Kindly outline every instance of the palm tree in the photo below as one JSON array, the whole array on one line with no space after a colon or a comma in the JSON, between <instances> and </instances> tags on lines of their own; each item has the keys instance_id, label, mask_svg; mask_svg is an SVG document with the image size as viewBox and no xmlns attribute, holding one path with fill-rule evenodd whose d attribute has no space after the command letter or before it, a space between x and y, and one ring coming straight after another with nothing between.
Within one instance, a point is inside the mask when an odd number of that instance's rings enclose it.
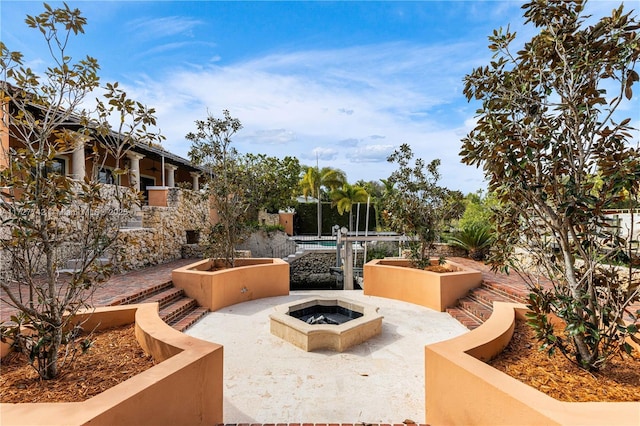
<instances>
[{"instance_id":1,"label":"palm tree","mask_svg":"<svg viewBox=\"0 0 640 426\"><path fill-rule=\"evenodd\" d=\"M349 231L352 227L352 208L353 204L367 201L369 195L365 189L357 185L351 185L347 183L344 183L341 189L335 189L329 194L332 201L332 205L336 206L339 214L342 215L345 211L349 213Z\"/></svg>"},{"instance_id":2,"label":"palm tree","mask_svg":"<svg viewBox=\"0 0 640 426\"><path fill-rule=\"evenodd\" d=\"M317 216L318 222L318 237L321 237L322 225L322 215L321 211L322 189L323 187L329 191L331 191L342 186L346 181L346 175L342 170L324 166L321 170L317 167L309 167L301 179L300 184L302 195L306 198L310 196L317 198L318 202L318 212Z\"/></svg>"}]
</instances>

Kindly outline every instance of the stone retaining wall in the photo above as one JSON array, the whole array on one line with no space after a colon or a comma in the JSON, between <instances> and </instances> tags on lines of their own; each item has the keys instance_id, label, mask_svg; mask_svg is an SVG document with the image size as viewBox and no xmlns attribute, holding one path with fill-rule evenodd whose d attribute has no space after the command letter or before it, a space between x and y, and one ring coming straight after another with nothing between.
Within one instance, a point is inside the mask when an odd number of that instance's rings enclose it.
<instances>
[{"instance_id":1,"label":"stone retaining wall","mask_svg":"<svg viewBox=\"0 0 640 426\"><path fill-rule=\"evenodd\" d=\"M208 202L200 193L178 188L169 188L167 196L167 207L143 206L138 212L142 217L142 228L121 228L117 242L108 249L109 260L121 271L133 270L148 266L163 263L184 257L182 247L187 244L187 231L192 231L191 236L204 233L208 226L209 220ZM69 267L65 265L66 261L76 258L81 249L71 234L66 244L61 245L56 256L62 268ZM10 252L0 250L0 277L4 273L9 273L12 263ZM0 227L0 237L10 231L7 226ZM196 248L186 253L189 257L196 254L200 251ZM113 207L107 206L113 210L115 214L123 214ZM135 211L129 211L128 215L135 216ZM111 188L107 185L104 190L108 192ZM43 271L37 270L32 272L38 273Z\"/></svg>"},{"instance_id":2,"label":"stone retaining wall","mask_svg":"<svg viewBox=\"0 0 640 426\"><path fill-rule=\"evenodd\" d=\"M329 289L343 285L337 281L336 276L331 273L331 268L336 266L336 254L335 250L328 250L326 251L308 251L306 254L290 263L290 275L291 289L295 290L314 289ZM356 253L357 259L356 264L361 266L363 252Z\"/></svg>"},{"instance_id":3,"label":"stone retaining wall","mask_svg":"<svg viewBox=\"0 0 640 426\"><path fill-rule=\"evenodd\" d=\"M114 247L115 259L113 259L121 270L131 270L162 263L188 256L198 256L199 251L196 244L189 244L194 248L183 253L183 246L187 245L187 231L192 231L192 236L204 233L208 225L208 202L193 191L176 188L169 188L167 201L168 207L142 206L142 218L143 228L126 229L122 230L118 244Z\"/></svg>"}]
</instances>

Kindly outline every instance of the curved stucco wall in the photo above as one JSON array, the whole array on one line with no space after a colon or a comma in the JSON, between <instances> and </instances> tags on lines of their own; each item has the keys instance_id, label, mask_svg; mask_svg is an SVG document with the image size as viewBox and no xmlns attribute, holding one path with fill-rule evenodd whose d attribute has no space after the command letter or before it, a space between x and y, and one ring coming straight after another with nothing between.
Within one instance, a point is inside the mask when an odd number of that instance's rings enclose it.
<instances>
[{"instance_id":1,"label":"curved stucco wall","mask_svg":"<svg viewBox=\"0 0 640 426\"><path fill-rule=\"evenodd\" d=\"M136 336L144 350L151 354L158 364L126 381L83 402L72 403L0 404L0 416L3 425L67 425L71 424L112 425L138 425L142 424L165 425L206 425L222 423L223 387L223 349L221 345L203 341L180 333L164 323L158 316L158 305L154 303L103 308L98 308L90 317L90 322L104 328L131 323L135 316Z\"/></svg>"},{"instance_id":2,"label":"curved stucco wall","mask_svg":"<svg viewBox=\"0 0 640 426\"><path fill-rule=\"evenodd\" d=\"M634 425L640 424L640 402L592 402L576 403L559 401L499 371L484 362L502 351L513 335L516 318L524 318L526 305L495 302L493 313L489 320L475 330L450 340L425 346L425 382L426 422L434 426L459 424L472 425Z\"/></svg>"}]
</instances>

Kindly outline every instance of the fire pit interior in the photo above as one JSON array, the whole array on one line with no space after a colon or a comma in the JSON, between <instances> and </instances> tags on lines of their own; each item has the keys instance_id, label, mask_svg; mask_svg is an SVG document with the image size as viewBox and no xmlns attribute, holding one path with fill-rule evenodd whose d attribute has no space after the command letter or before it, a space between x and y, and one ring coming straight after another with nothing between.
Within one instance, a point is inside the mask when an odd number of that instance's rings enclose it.
<instances>
[{"instance_id":1,"label":"fire pit interior","mask_svg":"<svg viewBox=\"0 0 640 426\"><path fill-rule=\"evenodd\" d=\"M338 325L363 316L363 313L349 309L338 304L327 305L319 304L314 304L314 305L293 311L290 311L288 314L308 324L329 324Z\"/></svg>"},{"instance_id":2,"label":"fire pit interior","mask_svg":"<svg viewBox=\"0 0 640 426\"><path fill-rule=\"evenodd\" d=\"M311 351L319 349L330 349L341 352L374 336L381 333L383 317L378 312L378 308L342 298L328 298L315 297L275 307L276 312L270 315L271 333L285 340L306 351Z\"/></svg>"}]
</instances>

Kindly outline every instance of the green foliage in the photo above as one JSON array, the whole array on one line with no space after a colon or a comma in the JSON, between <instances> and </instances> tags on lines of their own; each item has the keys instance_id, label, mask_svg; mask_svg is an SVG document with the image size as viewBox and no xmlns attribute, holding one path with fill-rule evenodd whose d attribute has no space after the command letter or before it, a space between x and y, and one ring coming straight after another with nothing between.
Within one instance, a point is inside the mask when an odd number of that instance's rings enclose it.
<instances>
[{"instance_id":1,"label":"green foliage","mask_svg":"<svg viewBox=\"0 0 640 426\"><path fill-rule=\"evenodd\" d=\"M631 146L630 119L618 119L618 108L633 98L632 87L640 79L634 68L640 54L640 38L637 32L638 21L620 7L592 24L586 24L582 1L531 1L523 5L526 22L534 25L540 32L515 53L510 48L517 35L507 30L496 30L489 38L494 57L488 66L476 68L465 79L464 93L468 99L481 101L476 128L463 140L462 162L482 167L500 207L494 216L497 239L491 261L498 267L512 267L531 279L532 294L531 305L536 315L532 321L545 345L560 350L584 368L598 370L624 346L624 338L632 332L619 323L627 306L639 297L631 267L624 273L604 272L602 262L612 253L632 250L629 241L607 225L603 212L625 198L633 200L631 205L637 205L640 177L640 152ZM549 326L548 314L555 314L567 323L564 334L555 333ZM535 276L546 276L554 284L551 293L540 291ZM514 255L517 247L526 249L526 258ZM626 281L626 285L619 285L618 278Z\"/></svg>"},{"instance_id":2,"label":"green foliage","mask_svg":"<svg viewBox=\"0 0 640 426\"><path fill-rule=\"evenodd\" d=\"M497 199L490 193L484 196L480 190L478 193L469 193L465 198L465 210L458 222L458 228L464 229L470 226L481 225L488 226L491 222L492 214L492 210L498 207Z\"/></svg>"},{"instance_id":3,"label":"green foliage","mask_svg":"<svg viewBox=\"0 0 640 426\"><path fill-rule=\"evenodd\" d=\"M367 249L367 254L366 263L374 259L382 259L390 256L397 255L398 249L395 243L395 247L391 244L386 244L378 242L377 244L368 244Z\"/></svg>"},{"instance_id":4,"label":"green foliage","mask_svg":"<svg viewBox=\"0 0 640 426\"><path fill-rule=\"evenodd\" d=\"M301 193L305 198L311 196L319 200L317 207L317 236L322 236L323 223L321 201L329 201L324 199L329 192L342 186L346 181L346 174L341 170L328 167L324 167L320 169L317 167L307 167L299 183Z\"/></svg>"},{"instance_id":5,"label":"green foliage","mask_svg":"<svg viewBox=\"0 0 640 426\"><path fill-rule=\"evenodd\" d=\"M284 226L277 224L279 225L273 225L261 224L257 222L252 221L248 223L248 228L249 228L251 232L262 230L268 233L280 231L284 232L285 230Z\"/></svg>"},{"instance_id":6,"label":"green foliage","mask_svg":"<svg viewBox=\"0 0 640 426\"><path fill-rule=\"evenodd\" d=\"M270 213L277 213L281 209L285 209L293 206L298 190L299 177L301 172L301 167L298 158L288 156L282 159L267 156L263 154L246 154L243 158L243 167L247 176L251 182L250 202L252 210L266 209Z\"/></svg>"},{"instance_id":7,"label":"green foliage","mask_svg":"<svg viewBox=\"0 0 640 426\"><path fill-rule=\"evenodd\" d=\"M387 161L397 163L398 167L386 181L391 189L385 200L388 209L384 217L390 228L396 232L417 237L418 243L409 245L411 258L418 268L429 265L430 259L430 252L444 222L452 217L448 202L451 198L451 191L437 185L440 176L437 169L440 164L440 160L434 160L427 165L422 159L415 159L414 166L410 164L413 154L409 145L404 144L389 157Z\"/></svg>"},{"instance_id":8,"label":"green foliage","mask_svg":"<svg viewBox=\"0 0 640 426\"><path fill-rule=\"evenodd\" d=\"M345 182L342 187L334 189L329 195L333 206L337 207L337 211L341 215L347 211L349 214L349 224L348 229L352 230L353 226L353 222L352 218L353 214L352 208L354 204L366 202L369 196L367 192L362 187L355 185L351 185Z\"/></svg>"},{"instance_id":9,"label":"green foliage","mask_svg":"<svg viewBox=\"0 0 640 426\"><path fill-rule=\"evenodd\" d=\"M300 203L296 208L296 223L300 225L295 231L301 235L311 235L317 233L317 228L316 224L317 218L317 207L316 203ZM333 226L337 225L340 227L348 227L349 217L338 213L336 209L332 207L330 203L322 203L322 235L331 235ZM359 203L358 205L353 206L353 210L357 212L359 206L360 214L360 219L358 225L358 232L364 232L367 226L364 216L366 213L366 204ZM371 230L375 228L375 207L371 206L368 229Z\"/></svg>"},{"instance_id":10,"label":"green foliage","mask_svg":"<svg viewBox=\"0 0 640 426\"><path fill-rule=\"evenodd\" d=\"M236 247L248 233L247 211L252 201L248 191L251 186L250 177L245 171L240 157L236 149L231 146L231 137L242 128L241 122L236 118L232 118L228 110L223 110L223 118L217 118L210 114L205 120L195 120L197 132L191 132L186 135L186 139L192 142L188 155L193 163L202 165L208 169L209 173L206 185L206 191L217 213L217 222L212 225L209 231L206 252L207 256L224 260L225 264L230 267L235 267Z\"/></svg>"},{"instance_id":11,"label":"green foliage","mask_svg":"<svg viewBox=\"0 0 640 426\"><path fill-rule=\"evenodd\" d=\"M70 9L68 5L55 9L45 4L45 11L38 16L27 16L26 23L44 36L54 65L48 67L42 77L24 65L23 55L19 52L12 52L0 41L2 77L0 84L2 101L8 112L3 118L7 126L2 135L12 141L9 151L0 153L10 159L8 166L0 171L0 186L3 190L0 205L1 233L0 250L11 259L11 267L0 269L0 283L6 295L5 301L20 311L14 319L18 326L2 327L3 338L12 337L15 348L28 356L42 379L57 378L65 364L59 353L74 353L87 347L84 342L75 340L79 328L69 325L73 315L83 308L87 308L97 284L104 280L112 273L113 265L102 263L101 259L112 250L118 238L120 226L130 218L133 207L140 203L136 193L116 185L105 186L92 179L73 179L54 167L56 157L82 149L91 137L98 144L107 144L106 134L113 132L108 123L115 112L120 120L136 123L123 137L131 142L143 133L150 140L156 140L158 135L138 131L155 122L152 112L127 98L124 92L119 91L117 100L108 97L98 99L98 110L94 115L82 108L88 96L99 87L98 62L89 56L74 63L66 51L72 35L83 33L86 20L77 9ZM62 274L61 270L70 255L75 258L75 267L69 275ZM108 93L116 93L117 83L106 87ZM34 332L25 333L22 324Z\"/></svg>"},{"instance_id":12,"label":"green foliage","mask_svg":"<svg viewBox=\"0 0 640 426\"><path fill-rule=\"evenodd\" d=\"M449 244L466 250L470 258L476 260L484 260L493 242L493 234L490 226L482 223L472 223L462 228L454 234L454 236L449 239Z\"/></svg>"}]
</instances>

